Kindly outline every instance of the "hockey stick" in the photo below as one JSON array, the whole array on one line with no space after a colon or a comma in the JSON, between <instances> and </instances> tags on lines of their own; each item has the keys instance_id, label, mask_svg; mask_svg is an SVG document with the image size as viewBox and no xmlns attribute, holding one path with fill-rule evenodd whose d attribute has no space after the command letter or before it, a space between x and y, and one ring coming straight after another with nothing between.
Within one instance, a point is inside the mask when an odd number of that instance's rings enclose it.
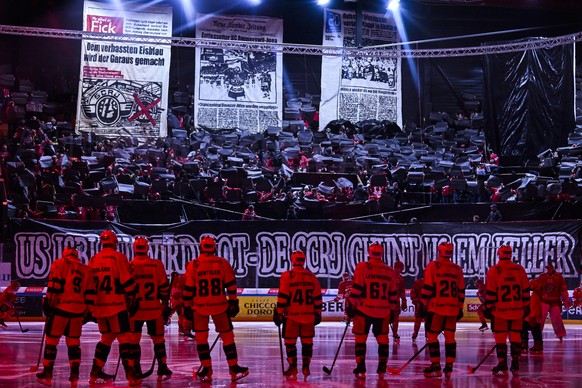
<instances>
[{"instance_id":1,"label":"hockey stick","mask_svg":"<svg viewBox=\"0 0 582 388\"><path fill-rule=\"evenodd\" d=\"M121 352L118 358L117 364L115 372L113 376L113 381L115 381L118 373L121 361Z\"/></svg>"},{"instance_id":2,"label":"hockey stick","mask_svg":"<svg viewBox=\"0 0 582 388\"><path fill-rule=\"evenodd\" d=\"M23 333L25 333L29 331L29 328L23 329L22 324L21 326L21 322L19 318L19 314L17 312L15 315L21 331Z\"/></svg>"},{"instance_id":3,"label":"hockey stick","mask_svg":"<svg viewBox=\"0 0 582 388\"><path fill-rule=\"evenodd\" d=\"M387 366L387 371L392 374L400 374L417 356L428 346L428 342L427 342L406 362L400 368L396 369L388 367Z\"/></svg>"},{"instance_id":4,"label":"hockey stick","mask_svg":"<svg viewBox=\"0 0 582 388\"><path fill-rule=\"evenodd\" d=\"M46 331L46 324L45 324L42 335L41 340L39 352L37 362L35 366L30 367L29 372L35 372L38 370L40 363L43 351L45 339Z\"/></svg>"},{"instance_id":5,"label":"hockey stick","mask_svg":"<svg viewBox=\"0 0 582 388\"><path fill-rule=\"evenodd\" d=\"M281 366L283 374L284 374L284 361L283 350L282 335L281 328L279 324L278 329L279 344L280 352Z\"/></svg>"},{"instance_id":6,"label":"hockey stick","mask_svg":"<svg viewBox=\"0 0 582 388\"><path fill-rule=\"evenodd\" d=\"M155 365L156 361L156 357L154 356L152 361L150 369L144 373L141 374L141 378L144 379L150 376L153 372Z\"/></svg>"},{"instance_id":7,"label":"hockey stick","mask_svg":"<svg viewBox=\"0 0 582 388\"><path fill-rule=\"evenodd\" d=\"M220 336L221 335L217 335L212 345L209 350L209 352L213 352L212 351L217 343ZM203 365L201 364L196 372L193 372L193 376L195 377L199 374L203 367Z\"/></svg>"},{"instance_id":8,"label":"hockey stick","mask_svg":"<svg viewBox=\"0 0 582 388\"><path fill-rule=\"evenodd\" d=\"M485 361L495 350L496 349L496 345L494 345L491 349L478 364L477 366L473 367L469 365L468 368L469 373L475 373L477 370Z\"/></svg>"},{"instance_id":9,"label":"hockey stick","mask_svg":"<svg viewBox=\"0 0 582 388\"><path fill-rule=\"evenodd\" d=\"M329 368L325 366L323 366L323 370L327 375L331 374L334 367L342 345L347 331L349 326L349 320L348 320L339 344L332 363L331 368Z\"/></svg>"}]
</instances>

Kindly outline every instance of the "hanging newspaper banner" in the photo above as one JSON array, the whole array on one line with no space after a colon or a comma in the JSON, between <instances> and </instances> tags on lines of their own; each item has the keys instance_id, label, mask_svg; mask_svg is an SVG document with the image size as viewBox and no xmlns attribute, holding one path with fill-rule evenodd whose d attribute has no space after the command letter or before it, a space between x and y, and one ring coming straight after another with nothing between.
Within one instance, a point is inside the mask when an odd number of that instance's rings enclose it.
<instances>
[{"instance_id":1,"label":"hanging newspaper banner","mask_svg":"<svg viewBox=\"0 0 582 388\"><path fill-rule=\"evenodd\" d=\"M159 43L159 39L154 43L129 43L124 41L92 40L84 39L82 43L81 58L81 69L77 115L77 132L93 132L98 135L110 136L129 135L139 138L167 136L167 114L168 92L171 50L170 39L167 45ZM109 35L122 35L164 37L172 37L172 7L134 7L130 9L121 10L113 3L104 3L85 1L84 6L83 31L101 33Z\"/></svg>"},{"instance_id":2,"label":"hanging newspaper banner","mask_svg":"<svg viewBox=\"0 0 582 388\"><path fill-rule=\"evenodd\" d=\"M402 127L401 106L401 61L397 58L362 57L346 56L340 57L322 56L320 119L320 126L324 127L332 120L343 119L355 122L371 119L392 121ZM356 26L356 13L352 11L344 11L325 9L324 17L323 46L357 47ZM393 20L389 19L383 15L363 12L361 46L366 47L382 45L399 42L398 33Z\"/></svg>"},{"instance_id":3,"label":"hanging newspaper banner","mask_svg":"<svg viewBox=\"0 0 582 388\"><path fill-rule=\"evenodd\" d=\"M238 128L255 132L262 132L269 126L281 126L282 96L282 54L268 51L247 51L218 48L196 48L195 95L195 118L197 125L214 129L225 129ZM200 38L263 44L282 43L283 33L283 23L281 19L251 16L236 16L198 15L197 20L196 37Z\"/></svg>"}]
</instances>

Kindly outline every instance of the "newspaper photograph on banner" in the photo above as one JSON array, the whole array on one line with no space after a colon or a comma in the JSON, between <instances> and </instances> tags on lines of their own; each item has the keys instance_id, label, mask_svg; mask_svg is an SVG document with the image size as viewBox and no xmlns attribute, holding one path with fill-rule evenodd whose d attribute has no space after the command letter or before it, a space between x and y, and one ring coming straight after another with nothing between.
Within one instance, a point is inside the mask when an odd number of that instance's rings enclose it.
<instances>
[{"instance_id":1,"label":"newspaper photograph on banner","mask_svg":"<svg viewBox=\"0 0 582 388\"><path fill-rule=\"evenodd\" d=\"M399 58L336 56L322 56L322 64L320 121L322 128L332 120L343 119L355 122L371 119L392 121L402 127L401 106L401 62ZM323 46L344 47L356 47L356 13L352 11L345 11L325 9L324 17ZM363 12L361 47L379 46L399 42L397 29L394 21L381 14Z\"/></svg>"},{"instance_id":2,"label":"newspaper photograph on banner","mask_svg":"<svg viewBox=\"0 0 582 388\"><path fill-rule=\"evenodd\" d=\"M269 126L280 126L282 121L282 55L271 51L247 51L225 48L202 48L196 48L195 97L195 123L199 126L214 129L230 129L237 128L254 132L262 132ZM253 16L234 16L202 15L197 16L196 38L263 44L282 43L283 35L283 20Z\"/></svg>"},{"instance_id":3,"label":"newspaper photograph on banner","mask_svg":"<svg viewBox=\"0 0 582 388\"><path fill-rule=\"evenodd\" d=\"M170 38L167 45L159 43L159 38L150 42L131 43L131 36L172 37L172 7L134 7L130 9L121 10L113 3L105 3L84 1L83 31L115 35L128 36L123 41L82 39L80 79L77 115L77 132L92 132L98 135L113 137L124 135L138 138L163 137L167 135L167 115L168 91L171 51Z\"/></svg>"}]
</instances>

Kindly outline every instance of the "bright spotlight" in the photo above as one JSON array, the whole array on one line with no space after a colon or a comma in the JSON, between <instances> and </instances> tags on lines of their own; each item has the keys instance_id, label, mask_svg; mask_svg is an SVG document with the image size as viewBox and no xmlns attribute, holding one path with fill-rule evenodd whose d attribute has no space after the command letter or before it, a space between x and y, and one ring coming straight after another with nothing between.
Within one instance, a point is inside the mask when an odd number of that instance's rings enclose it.
<instances>
[{"instance_id":1,"label":"bright spotlight","mask_svg":"<svg viewBox=\"0 0 582 388\"><path fill-rule=\"evenodd\" d=\"M325 6L329 4L331 0L318 0L317 3L317 4L321 6Z\"/></svg>"},{"instance_id":2,"label":"bright spotlight","mask_svg":"<svg viewBox=\"0 0 582 388\"><path fill-rule=\"evenodd\" d=\"M248 0L250 4L255 5L259 5L261 2L261 0Z\"/></svg>"},{"instance_id":3,"label":"bright spotlight","mask_svg":"<svg viewBox=\"0 0 582 388\"><path fill-rule=\"evenodd\" d=\"M399 8L399 0L389 0L387 7L387 10L391 11L395 11L396 10Z\"/></svg>"}]
</instances>

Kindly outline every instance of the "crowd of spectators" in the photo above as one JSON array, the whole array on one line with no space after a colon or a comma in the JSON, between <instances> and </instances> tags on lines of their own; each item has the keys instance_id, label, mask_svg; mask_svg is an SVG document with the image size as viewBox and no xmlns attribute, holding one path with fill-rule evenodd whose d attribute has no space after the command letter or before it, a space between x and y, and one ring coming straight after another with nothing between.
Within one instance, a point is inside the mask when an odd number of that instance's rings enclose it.
<instances>
[{"instance_id":1,"label":"crowd of spectators","mask_svg":"<svg viewBox=\"0 0 582 388\"><path fill-rule=\"evenodd\" d=\"M367 121L355 124L341 120L331 122L322 130L298 127L269 128L260 134L236 130L214 130L206 128L174 128L170 137L150 140L140 145L133 137L101 138L92 133L74 134L71 125L53 120L42 121L33 116L11 127L1 145L0 160L8 199L14 216L19 217L93 220L98 219L115 220L116 206L127 199L162 200L179 199L203 203L238 202L250 205L242 219L257 219L252 204L279 200L288 208L286 218L298 218L297 211L310 203L368 203L370 211L380 213L391 211L411 202L434 203L529 201L577 201L580 194L579 182L582 178L582 167L572 158L553 153L550 157L561 159L561 169L555 166L550 170L534 169L527 173L501 176L498 156L488 148L481 130L470 125L459 126L463 118L449 122L444 118L425 128L410 127L402 129L390 122ZM564 166L567 162L571 167L564 176Z\"/></svg>"}]
</instances>

